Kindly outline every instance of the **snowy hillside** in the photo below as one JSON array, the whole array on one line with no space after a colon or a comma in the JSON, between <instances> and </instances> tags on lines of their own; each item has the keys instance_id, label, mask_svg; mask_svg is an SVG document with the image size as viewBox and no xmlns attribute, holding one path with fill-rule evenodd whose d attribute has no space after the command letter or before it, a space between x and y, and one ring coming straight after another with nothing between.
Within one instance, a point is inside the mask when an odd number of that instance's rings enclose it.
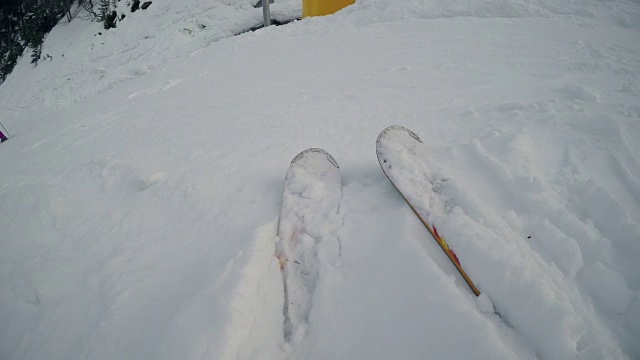
<instances>
[{"instance_id":1,"label":"snowy hillside","mask_svg":"<svg viewBox=\"0 0 640 360\"><path fill-rule=\"evenodd\" d=\"M333 16L308 19L234 36L261 22L262 11L244 0L155 0L147 10L129 14L116 28L105 32L100 25L79 19L58 25L47 37L42 53L51 56L34 68L27 53L0 88L0 119L13 137L0 145L0 359L640 359L640 3L630 0L419 0L403 1L361 0ZM336 214L315 221L328 240L318 246L318 266L307 317L285 338L283 277L275 253L285 174L294 155L309 147L323 147L339 162L343 187ZM413 129L428 146L429 182L417 175L411 180L434 205L431 217L483 295L476 297L379 168L375 152L377 134L393 123ZM302 6L296 1L277 1L272 7L274 18L295 19Z\"/></svg>"}]
</instances>

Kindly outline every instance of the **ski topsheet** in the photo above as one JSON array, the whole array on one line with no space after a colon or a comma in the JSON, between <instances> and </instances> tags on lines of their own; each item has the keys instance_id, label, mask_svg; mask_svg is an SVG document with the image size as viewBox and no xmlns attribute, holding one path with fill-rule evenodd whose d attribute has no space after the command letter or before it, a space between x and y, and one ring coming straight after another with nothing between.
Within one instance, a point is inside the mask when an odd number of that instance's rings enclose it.
<instances>
[{"instance_id":1,"label":"ski topsheet","mask_svg":"<svg viewBox=\"0 0 640 360\"><path fill-rule=\"evenodd\" d=\"M299 153L292 161L286 176L283 197L283 202L278 225L278 240L275 254L279 261L284 283L284 337L287 342L304 334L304 326L307 322L311 306L311 302L318 278L319 268L318 250L322 239L332 236L331 225L337 213L342 190L342 183L338 164L330 154L320 148L310 148Z\"/></svg>"},{"instance_id":2,"label":"ski topsheet","mask_svg":"<svg viewBox=\"0 0 640 360\"><path fill-rule=\"evenodd\" d=\"M428 170L425 160L430 158L426 147L415 133L404 127L396 125L387 128L381 132L376 143L376 149L378 160L382 169L388 178L428 230L457 269L476 296L480 296L480 292L463 269L456 255L449 247L446 241L440 235L435 227L427 221L430 210L430 199L425 194L425 187L431 188L432 184L429 183Z\"/></svg>"}]
</instances>

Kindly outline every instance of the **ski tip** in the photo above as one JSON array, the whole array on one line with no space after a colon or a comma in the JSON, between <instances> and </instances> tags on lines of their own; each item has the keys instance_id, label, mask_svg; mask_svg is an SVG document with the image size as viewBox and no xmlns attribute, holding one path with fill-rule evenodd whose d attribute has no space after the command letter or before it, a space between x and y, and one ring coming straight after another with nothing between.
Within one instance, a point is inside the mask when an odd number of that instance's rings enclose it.
<instances>
[{"instance_id":1,"label":"ski tip","mask_svg":"<svg viewBox=\"0 0 640 360\"><path fill-rule=\"evenodd\" d=\"M379 135L377 139L378 143L388 132L393 131L404 131L408 133L409 135L417 141L422 143L422 141L416 133L409 129L403 126L399 125L391 125L383 130Z\"/></svg>"},{"instance_id":2,"label":"ski tip","mask_svg":"<svg viewBox=\"0 0 640 360\"><path fill-rule=\"evenodd\" d=\"M334 166L339 169L339 166L337 162L333 157L333 156L326 151L320 148L309 148L307 149L302 151L294 157L291 163L294 163L299 160L307 154L312 153L319 153L325 155L328 161Z\"/></svg>"}]
</instances>

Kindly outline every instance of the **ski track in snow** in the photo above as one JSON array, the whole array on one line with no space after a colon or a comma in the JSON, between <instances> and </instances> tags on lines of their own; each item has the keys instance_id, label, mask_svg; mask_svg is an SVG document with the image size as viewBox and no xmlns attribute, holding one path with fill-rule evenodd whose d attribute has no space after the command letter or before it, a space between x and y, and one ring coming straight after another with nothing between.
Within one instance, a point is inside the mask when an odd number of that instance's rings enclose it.
<instances>
[{"instance_id":1,"label":"ski track in snow","mask_svg":"<svg viewBox=\"0 0 640 360\"><path fill-rule=\"evenodd\" d=\"M80 19L56 27L48 36L42 52L53 57L32 67L27 53L0 89L0 119L13 135L0 149L0 359L111 359L115 358L200 359L419 359L430 358L615 359L640 358L640 175L640 9L635 1L452 0L398 2L362 0L334 16L310 19L230 37L261 21L261 10L242 0L172 2L158 0L146 11L128 15L118 28L107 31ZM284 176L292 156L313 145L326 149L340 162L343 185L336 228L329 234L339 240L339 257L321 263L303 331L296 341L286 341L283 331L284 284L274 252ZM437 182L433 192L444 205L430 217L483 294L477 299L457 276L454 267L382 173L375 159L375 139L380 131L392 123L409 127L424 141L432 157L425 159ZM298 1L275 1L274 15L290 19L300 10Z\"/></svg>"}]
</instances>

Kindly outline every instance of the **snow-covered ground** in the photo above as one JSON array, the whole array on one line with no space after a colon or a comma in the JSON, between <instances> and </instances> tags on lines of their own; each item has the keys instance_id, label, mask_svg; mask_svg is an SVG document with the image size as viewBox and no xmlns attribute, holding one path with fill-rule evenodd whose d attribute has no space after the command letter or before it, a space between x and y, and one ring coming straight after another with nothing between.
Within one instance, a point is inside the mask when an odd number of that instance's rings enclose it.
<instances>
[{"instance_id":1,"label":"snow-covered ground","mask_svg":"<svg viewBox=\"0 0 640 360\"><path fill-rule=\"evenodd\" d=\"M27 53L0 89L0 120L14 137L0 146L0 359L531 359L640 359L640 4L634 0L416 0L406 1L362 0L333 16L310 19L233 36L261 22L262 11L245 0L155 0L149 9L130 14L111 31L81 19L58 25L47 38L42 52L51 56L34 68ZM338 256L321 262L304 329L286 343L283 331L283 280L275 252L284 178L292 157L309 146L328 150L340 165L343 187L332 234L340 245ZM379 132L395 123L414 130L430 149L429 167L438 181L424 189L442 205L430 216L482 293L477 298L460 279L442 251L380 170L374 146ZM295 18L302 7L297 1L277 1L272 6L274 17Z\"/></svg>"}]
</instances>

